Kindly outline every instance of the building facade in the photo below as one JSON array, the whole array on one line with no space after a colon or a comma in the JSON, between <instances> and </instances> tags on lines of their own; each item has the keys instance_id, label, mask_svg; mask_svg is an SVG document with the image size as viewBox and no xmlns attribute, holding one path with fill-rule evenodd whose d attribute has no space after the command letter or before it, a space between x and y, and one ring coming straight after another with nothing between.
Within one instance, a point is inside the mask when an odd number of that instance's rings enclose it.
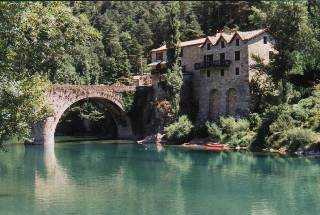
<instances>
[{"instance_id":1,"label":"building facade","mask_svg":"<svg viewBox=\"0 0 320 215\"><path fill-rule=\"evenodd\" d=\"M195 40L181 42L181 63L184 74L191 75L192 82L192 97L197 105L197 119L200 123L209 120L214 120L223 115L242 116L248 114L250 110L250 96L249 83L255 71L252 67L255 63L254 56L258 56L263 59L264 63L268 63L271 55L276 52L274 48L274 41L271 35L263 28L258 30L244 32L238 31L234 31L229 33L221 32L213 36L209 36ZM166 62L166 46L162 46L151 51L152 66L156 69L164 67Z\"/></svg>"}]
</instances>

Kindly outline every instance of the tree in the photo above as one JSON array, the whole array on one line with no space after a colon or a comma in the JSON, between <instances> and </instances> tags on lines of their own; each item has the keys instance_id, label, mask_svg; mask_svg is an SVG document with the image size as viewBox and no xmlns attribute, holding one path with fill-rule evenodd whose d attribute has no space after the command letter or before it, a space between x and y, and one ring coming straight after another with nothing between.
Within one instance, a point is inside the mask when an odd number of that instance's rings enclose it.
<instances>
[{"instance_id":1,"label":"tree","mask_svg":"<svg viewBox=\"0 0 320 215\"><path fill-rule=\"evenodd\" d=\"M278 52L271 62L269 72L277 84L278 82L282 93L282 101L284 102L288 101L289 89L289 82L297 83L294 79L298 75L303 76L308 67L313 67L319 65L317 57L312 57L310 53L314 53L316 49L313 47L318 47L319 41L315 41L315 34L310 25L306 4L302 2L286 2L275 1L273 2L264 2L258 7L253 7L253 14L250 18L252 22L256 24L256 26L261 27L268 28L271 34L274 38L276 42L275 48ZM298 82L302 82L303 78L300 77Z\"/></svg>"},{"instance_id":2,"label":"tree","mask_svg":"<svg viewBox=\"0 0 320 215\"><path fill-rule=\"evenodd\" d=\"M197 17L203 31L207 35L211 35L225 27L234 28L239 28L243 30L251 29L253 27L248 23L248 18L251 11L250 6L257 4L260 1L200 1L198 2L194 2L192 7Z\"/></svg>"},{"instance_id":3,"label":"tree","mask_svg":"<svg viewBox=\"0 0 320 215\"><path fill-rule=\"evenodd\" d=\"M132 65L131 70L132 73L135 74L139 74L141 70L142 67L141 62L142 64L143 48L139 43L136 38L129 34L131 33L127 32L122 32L119 39L121 44L123 48L126 52L131 65Z\"/></svg>"},{"instance_id":4,"label":"tree","mask_svg":"<svg viewBox=\"0 0 320 215\"><path fill-rule=\"evenodd\" d=\"M150 48L152 47L153 43L152 39L154 35L149 26L143 19L140 19L139 21L136 29L135 36L137 38L138 42L144 46L144 55L146 58L149 54Z\"/></svg>"},{"instance_id":5,"label":"tree","mask_svg":"<svg viewBox=\"0 0 320 215\"><path fill-rule=\"evenodd\" d=\"M104 49L105 49L106 56L104 72L104 79L103 79L105 83L113 83L121 77L127 77L130 75L131 65L127 57L127 53L123 49L119 40L119 31L116 24L109 20L106 20L105 23L104 28L102 29Z\"/></svg>"},{"instance_id":6,"label":"tree","mask_svg":"<svg viewBox=\"0 0 320 215\"><path fill-rule=\"evenodd\" d=\"M318 41L320 41L320 3L319 1L309 0L308 3L308 13L309 17L313 30L314 30Z\"/></svg>"},{"instance_id":7,"label":"tree","mask_svg":"<svg viewBox=\"0 0 320 215\"><path fill-rule=\"evenodd\" d=\"M9 9L16 7L21 8L18 13L14 13L7 18L15 21L13 26L14 32L6 37L1 37L2 40L9 40L11 45L7 47L11 54L3 61L10 61L13 71L20 71L16 75L22 76L27 75L40 74L48 77L52 82L67 83L85 83L89 84L98 80L101 72L100 60L98 55L101 44L99 43L100 35L90 24L85 15L74 16L70 8L61 2L43 3L38 2L36 3L9 3L9 6L2 6L2 10ZM1 25L4 25L5 20L1 20Z\"/></svg>"},{"instance_id":8,"label":"tree","mask_svg":"<svg viewBox=\"0 0 320 215\"><path fill-rule=\"evenodd\" d=\"M189 17L188 18L188 23L186 25L186 31L184 32L184 36L186 40L194 39L199 38L204 35L204 34L201 28L196 16L193 14Z\"/></svg>"},{"instance_id":9,"label":"tree","mask_svg":"<svg viewBox=\"0 0 320 215\"><path fill-rule=\"evenodd\" d=\"M181 66L179 61L180 49L180 23L178 19L179 11L179 5L177 2L173 2L170 6L168 21L168 38L166 42L167 50L167 73L165 74L165 78L167 93L174 113L177 118L179 110L180 98L180 93L183 82L182 71Z\"/></svg>"},{"instance_id":10,"label":"tree","mask_svg":"<svg viewBox=\"0 0 320 215\"><path fill-rule=\"evenodd\" d=\"M44 117L49 111L46 103L45 92L49 87L49 82L42 77L38 76L33 76L29 78L24 78L20 80L13 80L8 77L2 76L1 80L0 89L0 147L4 140L5 141L13 137L24 138L30 137L30 126Z\"/></svg>"}]
</instances>

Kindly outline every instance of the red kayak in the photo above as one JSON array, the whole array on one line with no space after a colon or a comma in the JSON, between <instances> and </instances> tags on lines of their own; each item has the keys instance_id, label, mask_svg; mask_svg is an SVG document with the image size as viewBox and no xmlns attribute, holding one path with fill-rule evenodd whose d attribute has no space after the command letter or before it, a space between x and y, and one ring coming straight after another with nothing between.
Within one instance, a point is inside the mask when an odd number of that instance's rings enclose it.
<instances>
[{"instance_id":1,"label":"red kayak","mask_svg":"<svg viewBox=\"0 0 320 215\"><path fill-rule=\"evenodd\" d=\"M210 151L214 151L218 152L227 150L230 148L226 145L222 144L205 144L204 147L204 149Z\"/></svg>"}]
</instances>

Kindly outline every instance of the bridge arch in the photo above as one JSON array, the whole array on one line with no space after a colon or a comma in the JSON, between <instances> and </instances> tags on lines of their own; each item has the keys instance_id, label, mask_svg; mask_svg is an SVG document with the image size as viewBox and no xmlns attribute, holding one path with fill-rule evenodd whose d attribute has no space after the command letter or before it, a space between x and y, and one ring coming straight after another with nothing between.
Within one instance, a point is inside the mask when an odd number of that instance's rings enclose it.
<instances>
[{"instance_id":1,"label":"bridge arch","mask_svg":"<svg viewBox=\"0 0 320 215\"><path fill-rule=\"evenodd\" d=\"M54 134L60 119L65 111L73 104L84 99L93 99L102 102L106 105L109 112L110 112L117 127L118 137L124 139L130 139L133 137L130 119L127 115L126 111L124 110L121 92L128 90L133 90L128 88L100 85L54 85L47 94L48 104L51 110L51 115L33 126L33 135L35 144L42 144L46 146L54 145Z\"/></svg>"}]
</instances>

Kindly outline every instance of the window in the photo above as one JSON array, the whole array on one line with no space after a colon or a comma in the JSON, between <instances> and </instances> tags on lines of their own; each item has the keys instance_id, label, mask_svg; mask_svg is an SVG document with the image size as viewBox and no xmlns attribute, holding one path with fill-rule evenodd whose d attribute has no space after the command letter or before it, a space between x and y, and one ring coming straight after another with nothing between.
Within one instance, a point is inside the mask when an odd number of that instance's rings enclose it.
<instances>
[{"instance_id":1,"label":"window","mask_svg":"<svg viewBox=\"0 0 320 215\"><path fill-rule=\"evenodd\" d=\"M212 54L210 55L204 55L204 66L206 67L210 67L213 61L213 55Z\"/></svg>"},{"instance_id":2,"label":"window","mask_svg":"<svg viewBox=\"0 0 320 215\"><path fill-rule=\"evenodd\" d=\"M220 53L220 62L224 62L225 60L225 53Z\"/></svg>"},{"instance_id":3,"label":"window","mask_svg":"<svg viewBox=\"0 0 320 215\"><path fill-rule=\"evenodd\" d=\"M223 41L221 41L221 48L224 48L225 46L225 42Z\"/></svg>"},{"instance_id":4,"label":"window","mask_svg":"<svg viewBox=\"0 0 320 215\"><path fill-rule=\"evenodd\" d=\"M207 77L210 77L210 72L211 71L207 70Z\"/></svg>"},{"instance_id":5,"label":"window","mask_svg":"<svg viewBox=\"0 0 320 215\"><path fill-rule=\"evenodd\" d=\"M264 36L263 39L264 44L267 44L268 40L267 36Z\"/></svg>"},{"instance_id":6,"label":"window","mask_svg":"<svg viewBox=\"0 0 320 215\"><path fill-rule=\"evenodd\" d=\"M237 37L236 42L236 46L239 46L240 42L240 41Z\"/></svg>"},{"instance_id":7,"label":"window","mask_svg":"<svg viewBox=\"0 0 320 215\"><path fill-rule=\"evenodd\" d=\"M235 73L237 76L240 75L240 71L238 67L236 67L235 72Z\"/></svg>"},{"instance_id":8,"label":"window","mask_svg":"<svg viewBox=\"0 0 320 215\"><path fill-rule=\"evenodd\" d=\"M163 61L163 52L157 52L156 55L156 61Z\"/></svg>"},{"instance_id":9,"label":"window","mask_svg":"<svg viewBox=\"0 0 320 215\"><path fill-rule=\"evenodd\" d=\"M207 63L210 64L213 62L213 55L211 54L212 55L207 55Z\"/></svg>"},{"instance_id":10,"label":"window","mask_svg":"<svg viewBox=\"0 0 320 215\"><path fill-rule=\"evenodd\" d=\"M223 76L224 76L224 72L223 68L220 72L220 75Z\"/></svg>"},{"instance_id":11,"label":"window","mask_svg":"<svg viewBox=\"0 0 320 215\"><path fill-rule=\"evenodd\" d=\"M235 51L235 61L239 61L240 59L240 51Z\"/></svg>"},{"instance_id":12,"label":"window","mask_svg":"<svg viewBox=\"0 0 320 215\"><path fill-rule=\"evenodd\" d=\"M269 51L269 59L273 59L274 58L274 54L273 51Z\"/></svg>"},{"instance_id":13,"label":"window","mask_svg":"<svg viewBox=\"0 0 320 215\"><path fill-rule=\"evenodd\" d=\"M211 48L211 44L209 42L207 45L207 50L210 50Z\"/></svg>"}]
</instances>

